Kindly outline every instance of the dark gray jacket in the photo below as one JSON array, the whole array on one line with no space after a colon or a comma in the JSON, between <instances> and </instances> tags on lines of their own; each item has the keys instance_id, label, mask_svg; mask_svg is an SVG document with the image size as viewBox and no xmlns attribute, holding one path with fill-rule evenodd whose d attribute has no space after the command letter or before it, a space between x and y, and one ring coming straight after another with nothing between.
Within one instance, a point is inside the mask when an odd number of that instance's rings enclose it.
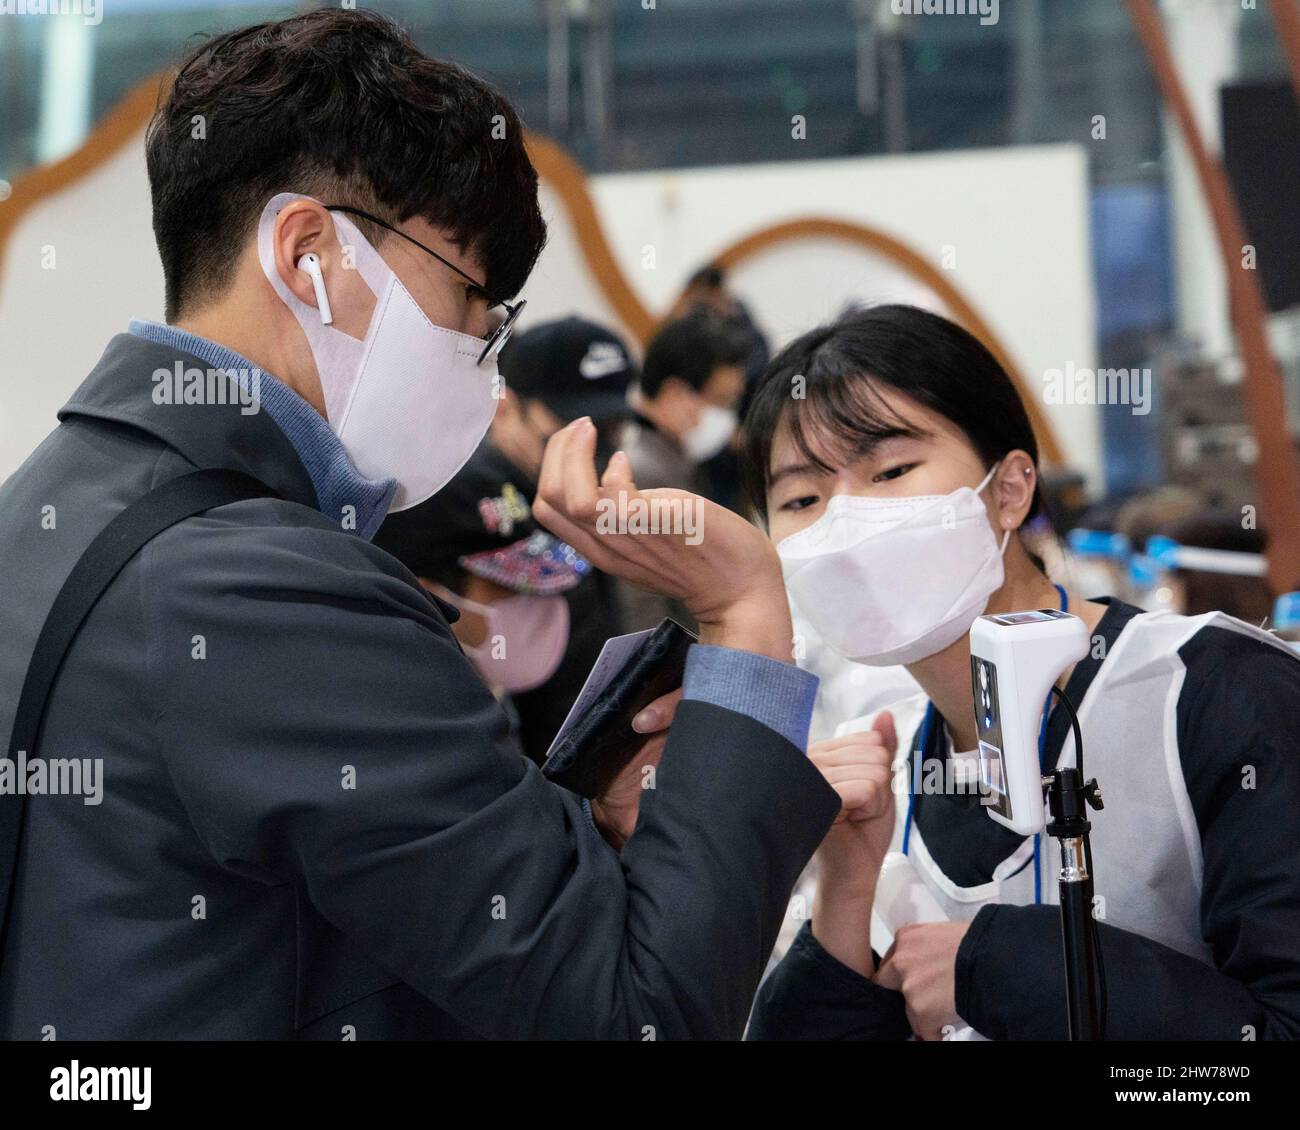
<instances>
[{"instance_id":1,"label":"dark gray jacket","mask_svg":"<svg viewBox=\"0 0 1300 1130\"><path fill-rule=\"evenodd\" d=\"M29 797L11 919L0 957L0 1035L12 1038L385 1038L417 1036L681 1038L738 1036L797 874L833 819L837 801L799 748L751 718L697 700L683 703L635 835L618 855L591 828L576 797L550 785L507 739L505 718L460 651L440 609L394 559L320 515L311 483L289 441L266 414L242 415L237 405L155 405L151 373L177 361L170 348L121 334L60 415L61 424L0 490L0 734L7 736L34 639L58 588L85 546L117 512L158 484L195 468L226 467L254 474L282 496L233 504L173 526L124 569L86 620L51 695L39 755L104 759L103 803L69 795Z\"/></svg>"}]
</instances>

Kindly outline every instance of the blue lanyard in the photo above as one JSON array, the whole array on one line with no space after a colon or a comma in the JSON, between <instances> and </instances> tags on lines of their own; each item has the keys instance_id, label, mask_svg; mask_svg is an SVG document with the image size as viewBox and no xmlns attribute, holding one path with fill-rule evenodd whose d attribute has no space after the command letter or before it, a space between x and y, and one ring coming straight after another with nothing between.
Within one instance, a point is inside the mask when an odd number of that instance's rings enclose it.
<instances>
[{"instance_id":1,"label":"blue lanyard","mask_svg":"<svg viewBox=\"0 0 1300 1130\"><path fill-rule=\"evenodd\" d=\"M932 701L927 706L912 757L913 768L909 778L908 805L902 847L904 855L909 854L911 832L913 820L917 778L919 774L921 757L928 748L936 714ZM1044 706L1038 741L1040 768L1045 769L1045 757L1048 722L1052 701L1052 694L1049 690ZM1033 836L1034 883L1035 905L1041 905L1040 833ZM1059 583L1055 587L1059 595L1061 611L1068 612L1068 595Z\"/></svg>"}]
</instances>

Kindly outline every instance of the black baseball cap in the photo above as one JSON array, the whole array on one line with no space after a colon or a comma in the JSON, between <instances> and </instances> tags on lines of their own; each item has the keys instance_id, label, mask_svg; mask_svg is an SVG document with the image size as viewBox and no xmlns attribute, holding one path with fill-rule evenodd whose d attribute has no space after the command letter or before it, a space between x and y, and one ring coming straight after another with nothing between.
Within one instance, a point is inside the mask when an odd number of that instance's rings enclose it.
<instances>
[{"instance_id":1,"label":"black baseball cap","mask_svg":"<svg viewBox=\"0 0 1300 1130\"><path fill-rule=\"evenodd\" d=\"M509 387L520 397L539 400L566 423L585 415L598 421L632 416L627 400L627 389L637 378L637 368L624 342L611 330L576 316L538 325L512 339L503 350L497 364Z\"/></svg>"},{"instance_id":2,"label":"black baseball cap","mask_svg":"<svg viewBox=\"0 0 1300 1130\"><path fill-rule=\"evenodd\" d=\"M449 568L458 568L521 593L548 595L573 589L592 568L584 557L542 528L532 519L530 502L535 485L491 443L484 443L448 484L424 503L388 516L372 540L418 576L436 579Z\"/></svg>"}]
</instances>

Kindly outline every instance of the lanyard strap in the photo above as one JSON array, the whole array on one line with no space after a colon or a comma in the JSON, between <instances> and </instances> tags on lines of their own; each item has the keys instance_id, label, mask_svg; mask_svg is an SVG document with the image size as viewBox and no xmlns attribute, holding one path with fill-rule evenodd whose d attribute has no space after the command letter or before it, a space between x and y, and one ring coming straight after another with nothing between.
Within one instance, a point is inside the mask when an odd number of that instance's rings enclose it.
<instances>
[{"instance_id":1,"label":"lanyard strap","mask_svg":"<svg viewBox=\"0 0 1300 1130\"><path fill-rule=\"evenodd\" d=\"M908 855L910 850L910 836L913 824L917 780L920 768L920 761L929 744L936 714L933 703L929 702L912 751L912 771L909 775L908 805L902 844L903 854ZM1046 742L1049 717L1052 704L1052 694L1049 690L1044 706L1038 741L1040 768L1045 770ZM1035 905L1041 905L1040 834L1036 833L1033 838L1034 883ZM1067 613L1069 607L1068 596L1063 586L1056 584L1056 588L1060 601L1060 610Z\"/></svg>"}]
</instances>

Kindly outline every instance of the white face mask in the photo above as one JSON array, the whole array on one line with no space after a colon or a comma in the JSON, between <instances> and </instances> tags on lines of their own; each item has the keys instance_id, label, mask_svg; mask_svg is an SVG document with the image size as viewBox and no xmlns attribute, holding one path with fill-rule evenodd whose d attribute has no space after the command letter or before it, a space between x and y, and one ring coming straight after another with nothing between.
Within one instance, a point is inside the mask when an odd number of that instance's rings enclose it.
<instances>
[{"instance_id":1,"label":"white face mask","mask_svg":"<svg viewBox=\"0 0 1300 1130\"><path fill-rule=\"evenodd\" d=\"M559 666L567 646L569 635L569 606L562 595L519 594L490 604L476 602L438 586L433 586L439 596L459 609L477 614L484 620L486 633L483 642L475 647L462 644L463 649L483 678L491 686L512 693L530 690L547 681Z\"/></svg>"},{"instance_id":2,"label":"white face mask","mask_svg":"<svg viewBox=\"0 0 1300 1130\"><path fill-rule=\"evenodd\" d=\"M379 254L345 215L331 212L340 244L349 249L358 272L377 300L364 341L322 323L320 311L298 299L280 277L274 263L273 242L276 215L291 201L312 198L284 192L268 202L259 223L259 256L265 276L304 330L319 374L328 422L361 475L373 479L396 478L397 489L390 511L409 509L432 496L450 480L477 448L492 420L497 402L494 393L498 380L495 356L477 364L485 343L481 338L433 325Z\"/></svg>"},{"instance_id":3,"label":"white face mask","mask_svg":"<svg viewBox=\"0 0 1300 1130\"><path fill-rule=\"evenodd\" d=\"M682 447L686 454L696 462L706 461L724 449L738 426L738 418L735 411L706 403L702 408L698 421L682 438Z\"/></svg>"},{"instance_id":4,"label":"white face mask","mask_svg":"<svg viewBox=\"0 0 1300 1130\"><path fill-rule=\"evenodd\" d=\"M909 664L937 653L966 634L1004 578L1002 555L1011 534L1008 530L999 548L980 494L998 468L996 464L977 488L964 487L946 495L875 498L839 494L831 498L823 515L811 525L777 543L788 593L798 608L831 649L846 658L874 666Z\"/></svg>"}]
</instances>

